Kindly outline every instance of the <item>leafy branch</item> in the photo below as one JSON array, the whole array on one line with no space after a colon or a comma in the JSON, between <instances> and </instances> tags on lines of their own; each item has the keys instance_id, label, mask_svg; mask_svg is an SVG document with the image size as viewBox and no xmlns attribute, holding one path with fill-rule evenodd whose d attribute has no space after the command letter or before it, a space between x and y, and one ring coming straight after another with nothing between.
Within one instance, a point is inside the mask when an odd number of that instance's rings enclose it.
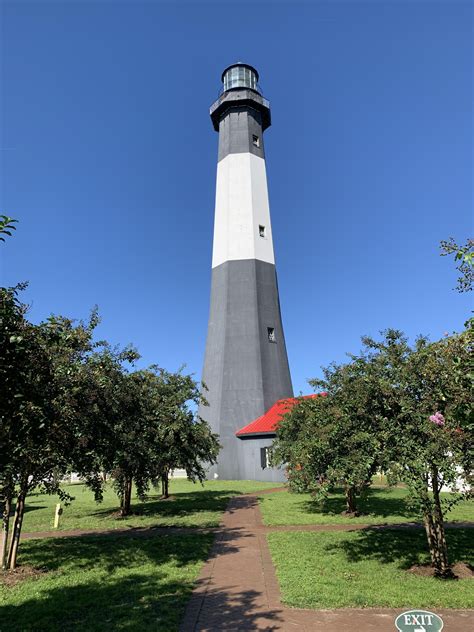
<instances>
[{"instance_id":1,"label":"leafy branch","mask_svg":"<svg viewBox=\"0 0 474 632\"><path fill-rule=\"evenodd\" d=\"M4 214L0 215L0 241L5 241L4 235L13 236L11 231L16 230L16 226L13 225L19 221Z\"/></svg>"},{"instance_id":2,"label":"leafy branch","mask_svg":"<svg viewBox=\"0 0 474 632\"><path fill-rule=\"evenodd\" d=\"M456 289L460 292L466 292L472 290L474 279L474 239L467 239L466 243L462 246L456 243L452 237L448 240L443 240L440 242L441 256L446 256L454 254L454 258L457 263L456 269L460 272Z\"/></svg>"}]
</instances>

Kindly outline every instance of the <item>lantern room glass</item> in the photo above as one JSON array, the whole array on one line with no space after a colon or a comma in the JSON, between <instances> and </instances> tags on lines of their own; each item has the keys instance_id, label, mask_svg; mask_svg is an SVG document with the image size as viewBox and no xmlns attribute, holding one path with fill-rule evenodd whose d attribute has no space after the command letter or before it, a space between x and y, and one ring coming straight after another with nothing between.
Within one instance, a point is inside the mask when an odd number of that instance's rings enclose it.
<instances>
[{"instance_id":1,"label":"lantern room glass","mask_svg":"<svg viewBox=\"0 0 474 632\"><path fill-rule=\"evenodd\" d=\"M223 78L223 84L224 91L237 88L249 88L257 91L257 77L255 72L251 69L244 66L233 66L226 71Z\"/></svg>"}]
</instances>

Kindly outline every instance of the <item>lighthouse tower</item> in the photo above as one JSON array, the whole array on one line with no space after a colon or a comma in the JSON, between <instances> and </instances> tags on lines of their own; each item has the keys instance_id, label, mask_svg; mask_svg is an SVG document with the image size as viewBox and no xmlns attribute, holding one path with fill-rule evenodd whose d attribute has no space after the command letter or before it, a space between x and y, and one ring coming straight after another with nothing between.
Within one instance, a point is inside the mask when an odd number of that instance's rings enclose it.
<instances>
[{"instance_id":1,"label":"lighthouse tower","mask_svg":"<svg viewBox=\"0 0 474 632\"><path fill-rule=\"evenodd\" d=\"M263 132L271 125L269 102L262 96L258 84L259 75L254 67L239 62L225 69L222 75L223 92L210 109L212 124L219 135L210 310L205 358L202 378L209 390L204 394L210 406L201 407L200 414L219 435L222 447L217 465L212 468L210 476L217 474L220 479L248 479L246 445L235 436L236 431L260 416L278 400L293 395L280 309L268 196Z\"/></svg>"}]
</instances>

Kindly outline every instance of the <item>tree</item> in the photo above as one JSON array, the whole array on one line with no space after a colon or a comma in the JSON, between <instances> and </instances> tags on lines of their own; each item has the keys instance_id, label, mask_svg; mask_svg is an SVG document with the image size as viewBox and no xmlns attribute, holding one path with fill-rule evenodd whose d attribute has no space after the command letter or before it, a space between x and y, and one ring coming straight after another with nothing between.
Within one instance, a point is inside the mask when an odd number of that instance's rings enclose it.
<instances>
[{"instance_id":1,"label":"tree","mask_svg":"<svg viewBox=\"0 0 474 632\"><path fill-rule=\"evenodd\" d=\"M151 486L161 482L164 497L168 496L168 481L170 472L177 468L184 468L189 479L202 481L205 477L205 463L214 463L219 449L217 436L211 432L208 424L195 415L191 406L197 407L202 399L198 387L191 376L180 373L171 373L154 365L147 369L131 372L125 371L122 363L125 358L121 355L115 355L108 349L89 357L89 370L101 376L100 389L92 399L94 413L90 417L87 444L92 446L97 458L95 474L87 478L99 486L102 482L98 472L105 471L112 473L114 487L120 500L120 514L123 518L131 513L132 488L134 484L140 500L145 500Z\"/></svg>"},{"instance_id":2,"label":"tree","mask_svg":"<svg viewBox=\"0 0 474 632\"><path fill-rule=\"evenodd\" d=\"M474 414L471 398L472 382L469 360L472 349L472 334L467 330L434 343L421 336L412 348L403 334L395 330L386 330L380 340L363 337L363 350L346 365L325 369L325 380L312 380L313 384L327 389L328 397L302 401L284 418L279 427L275 447L276 458L288 464L290 482L297 489L323 494L328 486L344 484L349 511L356 494L368 484L375 467L383 466L391 482L400 481L407 485L411 504L418 509L424 523L432 564L438 577L447 578L452 576L444 530L444 517L456 502L469 496L472 483ZM457 492L453 496L441 497L441 490L445 487Z\"/></svg>"},{"instance_id":3,"label":"tree","mask_svg":"<svg viewBox=\"0 0 474 632\"><path fill-rule=\"evenodd\" d=\"M180 468L185 469L188 479L192 481L204 481L206 474L206 467L216 462L220 447L217 435L212 432L207 422L194 413L192 406L196 409L204 402L199 386L190 375L185 375L180 371L173 373L152 367L155 372L148 374L153 387L153 406L151 412L150 424L153 429L155 443L153 447L156 472L162 483L162 494L166 499L169 495L169 475L172 470Z\"/></svg>"},{"instance_id":4,"label":"tree","mask_svg":"<svg viewBox=\"0 0 474 632\"><path fill-rule=\"evenodd\" d=\"M1 552L1 566L14 568L16 564L26 499L33 488L39 487L50 493L58 493L64 500L69 497L61 488L58 473L70 469L79 453L82 424L76 396L81 365L84 357L92 349L92 333L98 321L95 311L88 322L75 325L69 318L53 317L38 325L30 324L25 317L26 307L18 301L18 288L8 289L0 288L0 380L2 384L2 396L0 400L0 480L3 509L3 529ZM16 495L16 504L12 530L9 546L7 542L12 502Z\"/></svg>"},{"instance_id":5,"label":"tree","mask_svg":"<svg viewBox=\"0 0 474 632\"><path fill-rule=\"evenodd\" d=\"M113 484L120 499L120 513L122 517L129 515L131 511L132 484L135 484L137 494L140 500L145 500L150 486L150 481L155 478L152 469L153 456L150 441L154 440L147 413L149 402L146 381L142 372L138 371L124 376L121 398L121 406L113 427L113 440L111 444L113 450L108 468L113 478Z\"/></svg>"},{"instance_id":6,"label":"tree","mask_svg":"<svg viewBox=\"0 0 474 632\"><path fill-rule=\"evenodd\" d=\"M7 562L10 517L15 486L15 476L16 470L13 449L13 443L14 429L12 421L13 411L16 410L23 383L23 377L25 370L24 355L22 342L24 325L24 314L25 308L18 299L18 292L23 288L18 286L13 288L0 288L0 380L2 387L0 418L0 498L2 506L2 539L0 547L0 567L5 570Z\"/></svg>"},{"instance_id":7,"label":"tree","mask_svg":"<svg viewBox=\"0 0 474 632\"><path fill-rule=\"evenodd\" d=\"M452 577L444 529L444 516L456 502L469 495L472 482L472 436L473 426L471 398L471 384L468 367L472 344L467 331L431 344L425 337L419 337L412 349L400 331L388 330L381 341L364 338L365 349L361 358L367 365L367 379L375 393L372 412L382 438L383 459L392 481L399 480L407 485L412 504L418 508L423 518L432 564L438 577L445 578ZM454 498L443 499L439 493L445 486L458 492ZM463 474L464 488L459 487L459 476Z\"/></svg>"},{"instance_id":8,"label":"tree","mask_svg":"<svg viewBox=\"0 0 474 632\"><path fill-rule=\"evenodd\" d=\"M140 356L132 346L122 349L114 348L102 341L99 347L89 354L82 367L79 395L83 398L79 405L83 417L80 455L76 460L88 486L93 489L96 500L101 501L106 478L103 473L112 473L114 477L113 484L117 491L120 501L120 510L123 517L130 512L132 481L133 476L140 493L143 497L140 472L146 449L143 421L141 413L141 394L126 365L133 364ZM82 463L80 456L85 459Z\"/></svg>"},{"instance_id":9,"label":"tree","mask_svg":"<svg viewBox=\"0 0 474 632\"><path fill-rule=\"evenodd\" d=\"M441 256L445 256L454 254L454 258L457 263L456 269L460 272L456 289L460 292L466 292L472 290L474 279L474 239L468 239L464 245L458 245L452 237L448 240L444 240L440 242Z\"/></svg>"},{"instance_id":10,"label":"tree","mask_svg":"<svg viewBox=\"0 0 474 632\"><path fill-rule=\"evenodd\" d=\"M322 389L325 397L303 398L283 419L278 428L273 451L273 461L286 464L290 485L294 490L311 492L315 498L323 500L333 487L343 487L346 499L346 514L353 516L358 515L357 498L369 485L379 464L380 438L374 427L373 419L370 414L371 392L364 378L364 364L356 361L345 365L332 365L324 369L324 380L310 380L311 385L317 390Z\"/></svg>"}]
</instances>

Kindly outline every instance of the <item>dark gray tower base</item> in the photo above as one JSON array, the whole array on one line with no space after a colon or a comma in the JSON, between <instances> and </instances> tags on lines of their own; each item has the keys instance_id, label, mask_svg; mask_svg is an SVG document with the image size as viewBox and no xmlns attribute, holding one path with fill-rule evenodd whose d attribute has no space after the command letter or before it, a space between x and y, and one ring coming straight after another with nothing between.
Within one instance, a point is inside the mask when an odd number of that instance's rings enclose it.
<instances>
[{"instance_id":1,"label":"dark gray tower base","mask_svg":"<svg viewBox=\"0 0 474 632\"><path fill-rule=\"evenodd\" d=\"M239 479L243 475L242 458L242 443L235 435L236 431L261 415L279 399L293 395L281 318L275 265L257 260L228 261L213 269L211 302L203 380L209 388L206 398L211 406L201 408L201 414L220 435L222 447L218 465L211 472L217 471L220 479ZM269 329L273 329L274 341L269 340Z\"/></svg>"}]
</instances>

